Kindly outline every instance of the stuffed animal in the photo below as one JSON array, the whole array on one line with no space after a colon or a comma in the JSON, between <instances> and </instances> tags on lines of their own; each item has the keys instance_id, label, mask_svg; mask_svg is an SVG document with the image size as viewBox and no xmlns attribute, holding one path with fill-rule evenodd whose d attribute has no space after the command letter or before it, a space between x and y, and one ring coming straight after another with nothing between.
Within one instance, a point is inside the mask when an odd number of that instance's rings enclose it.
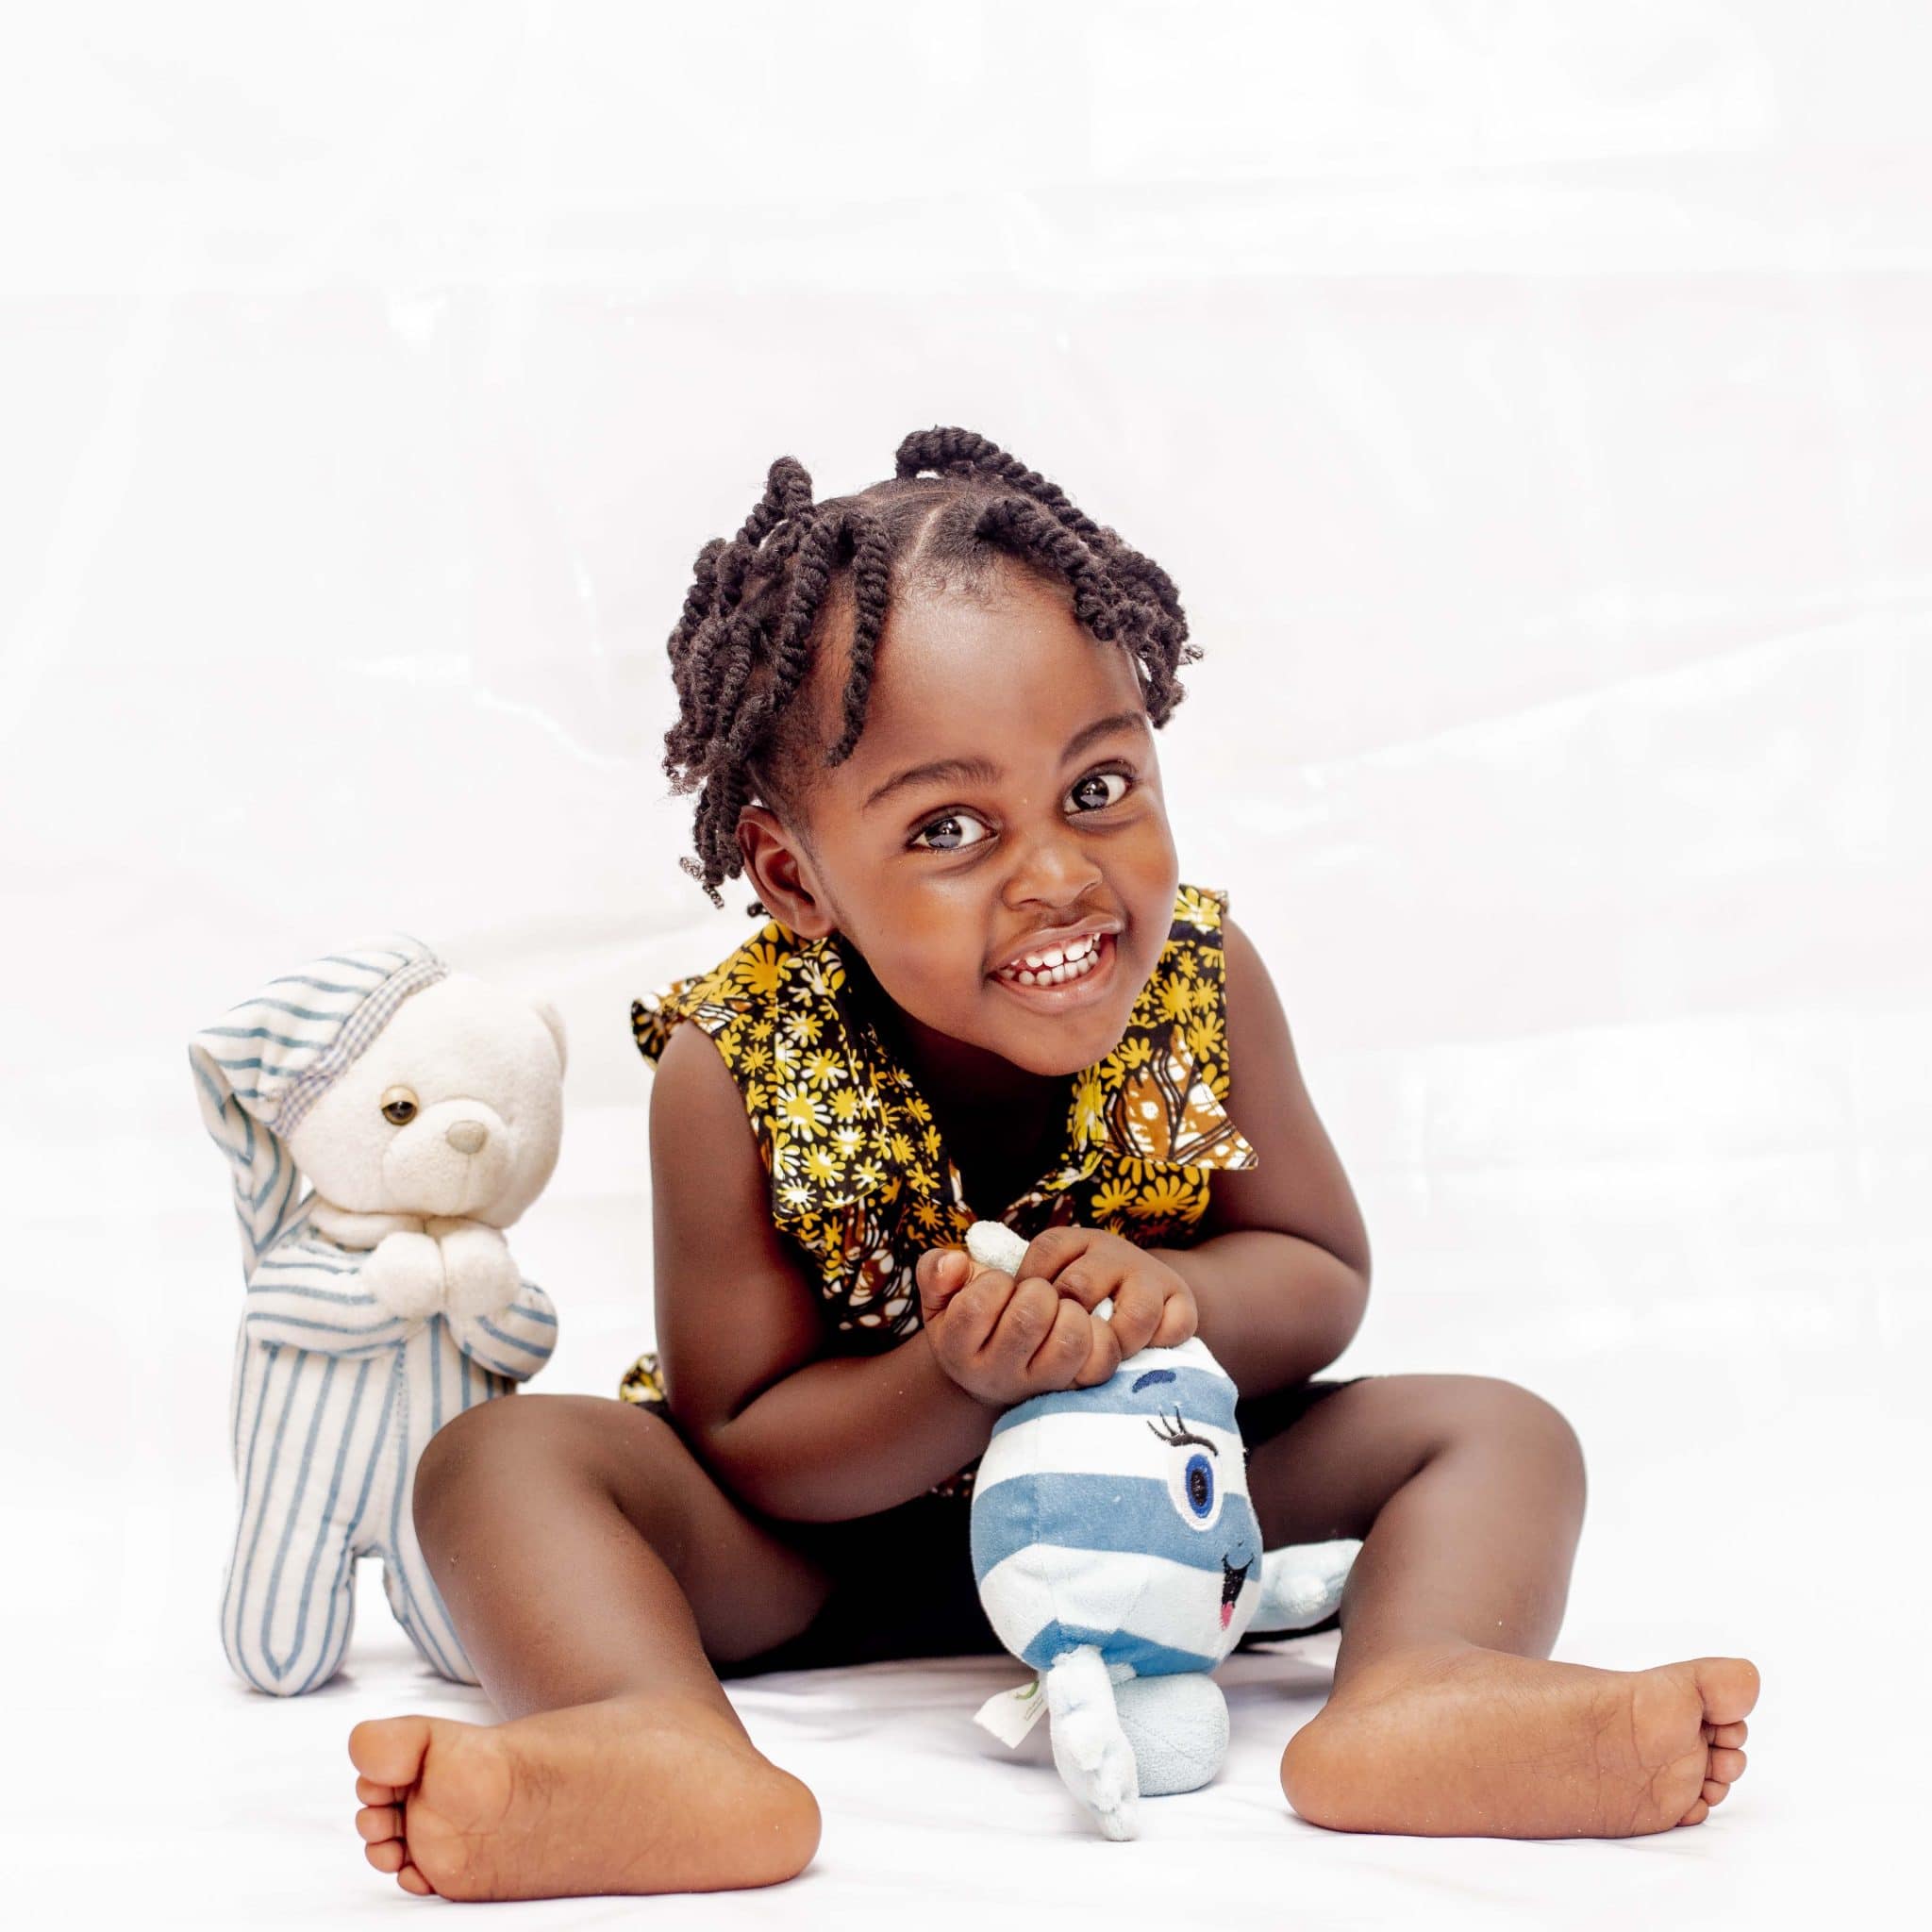
<instances>
[{"instance_id":1,"label":"stuffed animal","mask_svg":"<svg viewBox=\"0 0 1932 1932\"><path fill-rule=\"evenodd\" d=\"M972 1557L984 1609L1001 1641L1040 1674L1033 1683L991 1699L978 1720L1011 1745L1046 1712L1054 1758L1063 1779L1110 1840L1134 1836L1137 1798L1197 1789L1219 1772L1229 1738L1225 1703L1210 1674L1249 1628L1284 1632L1315 1624L1336 1609L1357 1543L1346 1541L1264 1552L1247 1488L1234 1385L1198 1337L1174 1348L1143 1348L1105 1383L1031 1397L1003 1415L976 1472L971 1514ZM1016 1274L1028 1243L1002 1224L975 1223L966 1247L979 1265Z\"/></svg>"},{"instance_id":2,"label":"stuffed animal","mask_svg":"<svg viewBox=\"0 0 1932 1932\"><path fill-rule=\"evenodd\" d=\"M279 978L192 1041L190 1057L204 1123L229 1162L247 1287L232 1379L230 1426L241 1508L224 1590L221 1632L230 1665L258 1690L296 1695L325 1684L340 1667L351 1634L354 1559L379 1556L390 1607L426 1662L444 1678L475 1681L415 1540L409 1502L422 1449L448 1416L513 1391L550 1357L558 1325L549 1298L521 1276L503 1238L551 1177L559 1147L564 1033L555 1011L449 969L415 939L396 934L344 949Z\"/></svg>"}]
</instances>

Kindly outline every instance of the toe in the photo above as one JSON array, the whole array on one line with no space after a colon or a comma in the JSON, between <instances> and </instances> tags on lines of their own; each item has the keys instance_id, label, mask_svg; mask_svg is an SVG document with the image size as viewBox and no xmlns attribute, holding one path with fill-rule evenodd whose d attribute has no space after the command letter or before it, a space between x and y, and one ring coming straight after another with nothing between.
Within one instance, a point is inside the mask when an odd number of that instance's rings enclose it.
<instances>
[{"instance_id":1,"label":"toe","mask_svg":"<svg viewBox=\"0 0 1932 1932\"><path fill-rule=\"evenodd\" d=\"M1713 1807L1722 1803L1729 1793L1730 1789L1729 1785L1708 1777L1704 1784L1700 1794L1703 1802L1708 1807Z\"/></svg>"},{"instance_id":2,"label":"toe","mask_svg":"<svg viewBox=\"0 0 1932 1932\"><path fill-rule=\"evenodd\" d=\"M349 1754L358 1771L368 1780L400 1790L416 1783L430 1740L430 1719L417 1714L391 1719L366 1721L354 1726L349 1736Z\"/></svg>"},{"instance_id":3,"label":"toe","mask_svg":"<svg viewBox=\"0 0 1932 1932\"><path fill-rule=\"evenodd\" d=\"M1706 1724L1705 1728L1705 1739L1707 1744L1735 1749L1744 1744L1748 1736L1748 1725L1740 1721L1736 1723L1718 1724Z\"/></svg>"},{"instance_id":4,"label":"toe","mask_svg":"<svg viewBox=\"0 0 1932 1932\"><path fill-rule=\"evenodd\" d=\"M1712 1748L1708 1753L1707 1777L1727 1784L1741 1776L1746 1767L1746 1754L1739 1749Z\"/></svg>"},{"instance_id":5,"label":"toe","mask_svg":"<svg viewBox=\"0 0 1932 1932\"><path fill-rule=\"evenodd\" d=\"M356 1792L359 1803L365 1806L395 1805L400 1795L398 1789L359 1775L356 1782ZM1720 1741L1707 1738L1707 1741Z\"/></svg>"},{"instance_id":6,"label":"toe","mask_svg":"<svg viewBox=\"0 0 1932 1932\"><path fill-rule=\"evenodd\" d=\"M1717 1727L1741 1722L1754 1707L1759 1692L1759 1674L1755 1665L1745 1659L1729 1657L1702 1657L1691 1666L1703 1702L1705 1722Z\"/></svg>"},{"instance_id":7,"label":"toe","mask_svg":"<svg viewBox=\"0 0 1932 1932\"><path fill-rule=\"evenodd\" d=\"M1701 1797L1694 1801L1679 1822L1680 1826L1692 1826L1702 1824L1709 1814L1709 1805Z\"/></svg>"},{"instance_id":8,"label":"toe","mask_svg":"<svg viewBox=\"0 0 1932 1932\"><path fill-rule=\"evenodd\" d=\"M419 1896L434 1896L433 1888L413 1864L405 1864L396 1874L399 1885L408 1891Z\"/></svg>"},{"instance_id":9,"label":"toe","mask_svg":"<svg viewBox=\"0 0 1932 1932\"><path fill-rule=\"evenodd\" d=\"M377 1871L393 1874L399 1873L407 1861L407 1852L402 1840L394 1839L365 1844L365 1858Z\"/></svg>"},{"instance_id":10,"label":"toe","mask_svg":"<svg viewBox=\"0 0 1932 1932\"><path fill-rule=\"evenodd\" d=\"M357 1814L355 1823L358 1833L365 1841L373 1843L388 1840L400 1840L403 1835L403 1817L399 1807L392 1806L362 1807Z\"/></svg>"}]
</instances>

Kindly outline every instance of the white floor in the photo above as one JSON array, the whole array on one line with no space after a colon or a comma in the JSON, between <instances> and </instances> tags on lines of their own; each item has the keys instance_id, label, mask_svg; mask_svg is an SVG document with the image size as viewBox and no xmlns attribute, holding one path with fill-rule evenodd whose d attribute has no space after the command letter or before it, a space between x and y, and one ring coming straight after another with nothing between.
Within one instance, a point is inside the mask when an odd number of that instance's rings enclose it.
<instances>
[{"instance_id":1,"label":"white floor","mask_svg":"<svg viewBox=\"0 0 1932 1932\"><path fill-rule=\"evenodd\" d=\"M1741 1341L1705 1360L1616 1349L1527 1379L1555 1386L1592 1445L1595 1499L1560 1656L1619 1667L1726 1648L1756 1657L1766 1677L1743 1785L1707 1826L1639 1842L1536 1844L1344 1838L1304 1825L1285 1809L1274 1778L1281 1744L1319 1707L1329 1639L1226 1666L1236 1740L1224 1776L1206 1792L1149 1803L1138 1843L1102 1844L1074 1815L1037 1742L1010 1757L969 1723L979 1700L1018 1674L994 1659L902 1665L745 1681L733 1693L757 1739L817 1791L827 1822L820 1857L803 1881L771 1894L655 1902L651 1924L733 1926L782 1922L978 1928L991 1911L1030 1925L1093 1907L1156 1925L1216 1925L1255 1914L1313 1925L1402 1923L1590 1926L1793 1924L1857 1913L1903 1891L1907 1856L1924 1813L1910 1757L1928 1717L1912 1587L1922 1513L1902 1522L1881 1495L1881 1472L1926 1467L1927 1427L1908 1423L1884 1366L1819 1350L1808 1385L1748 1408L1740 1390L1777 1391L1785 1359ZM486 1700L429 1676L394 1626L366 1567L350 1670L323 1692L291 1704L262 1699L229 1679L214 1634L214 1607L226 1502L224 1485L149 1466L108 1493L43 1472L40 1495L8 1503L12 1542L32 1551L10 1600L8 1886L38 1901L29 1926L101 1912L208 1928L327 1925L423 1907L365 1867L355 1837L344 1737L358 1719L411 1707L486 1722ZM592 1925L642 1915L640 1903L592 1900L505 1908L533 1926ZM1812 1520L1817 1501L1842 1478L1832 1522ZM1366 1344L1350 1365L1378 1366Z\"/></svg>"}]
</instances>

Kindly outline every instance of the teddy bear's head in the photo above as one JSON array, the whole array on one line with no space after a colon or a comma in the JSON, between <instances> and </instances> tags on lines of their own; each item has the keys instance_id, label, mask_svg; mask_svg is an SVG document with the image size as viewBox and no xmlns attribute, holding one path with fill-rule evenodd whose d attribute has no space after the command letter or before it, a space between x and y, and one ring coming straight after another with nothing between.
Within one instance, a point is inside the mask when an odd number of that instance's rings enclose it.
<instances>
[{"instance_id":1,"label":"teddy bear's head","mask_svg":"<svg viewBox=\"0 0 1932 1932\"><path fill-rule=\"evenodd\" d=\"M557 1163L561 1129L561 1085L566 1055L562 1024L555 1010L469 975L450 974L405 998L375 1037L308 1109L287 1141L291 1157L322 1199L348 1211L469 1218L501 1228L509 1227L541 1192Z\"/></svg>"}]
</instances>

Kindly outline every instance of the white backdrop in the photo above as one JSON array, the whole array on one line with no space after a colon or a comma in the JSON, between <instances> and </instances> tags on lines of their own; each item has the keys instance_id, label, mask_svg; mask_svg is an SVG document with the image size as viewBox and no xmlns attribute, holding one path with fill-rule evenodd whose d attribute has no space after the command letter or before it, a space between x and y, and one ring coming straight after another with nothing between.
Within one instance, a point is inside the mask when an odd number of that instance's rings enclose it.
<instances>
[{"instance_id":1,"label":"white backdrop","mask_svg":"<svg viewBox=\"0 0 1932 1932\"><path fill-rule=\"evenodd\" d=\"M44 9L7 26L1 65L0 730L10 1066L0 1114L11 1271L7 1538L34 1556L4 1614L43 1756L16 1870L142 1857L73 1812L100 1712L142 1713L109 1810L164 1820L185 1889L194 1831L173 1752L230 1699L212 1619L230 1499L222 1417L239 1283L221 1165L195 1121L184 1041L272 972L391 924L560 1004L573 1037L564 1160L517 1245L565 1317L546 1388L606 1391L649 1330L644 1074L626 1038L629 995L736 943L744 894L715 915L677 868L690 817L657 766L670 699L662 648L698 543L741 519L772 456L796 453L829 494L883 475L905 429L958 421L1003 441L1169 566L1207 653L1163 747L1187 877L1224 886L1269 958L1377 1244L1377 1298L1346 1369L1459 1368L1525 1379L1572 1413L1592 1459L1595 1504L1561 1655L1623 1666L1716 1647L1752 1649L1768 1673L1753 1774L1698 1854L1716 1874L1843 1875L1825 1807L1897 1803L1845 1774L1927 1714L1917 1634L1928 1297L1932 635L1932 144L1924 109L1932 21L1908 0L1386 5L339 5L302 13L239 4ZM331 1757L290 1803L330 1819L300 1882L364 1900ZM395 1662L391 1684L335 1699L325 1731L425 1693Z\"/></svg>"}]
</instances>

